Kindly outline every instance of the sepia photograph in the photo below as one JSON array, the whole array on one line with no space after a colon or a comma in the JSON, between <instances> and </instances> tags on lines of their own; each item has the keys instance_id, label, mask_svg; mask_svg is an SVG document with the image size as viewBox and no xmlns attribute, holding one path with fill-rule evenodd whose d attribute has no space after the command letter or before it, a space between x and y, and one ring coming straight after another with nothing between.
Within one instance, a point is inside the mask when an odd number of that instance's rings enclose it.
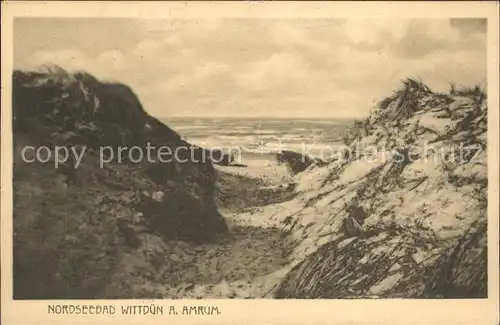
<instances>
[{"instance_id":1,"label":"sepia photograph","mask_svg":"<svg viewBox=\"0 0 500 325\"><path fill-rule=\"evenodd\" d=\"M12 172L12 198L1 198L12 202L12 215L1 215L11 220L12 233L1 231L12 240L12 300L64 301L48 305L48 314L81 314L82 307L71 302L79 300L148 300L209 299L213 303L190 310L200 316L221 313L213 299L295 300L488 299L490 278L488 270L488 206L489 188L498 191L498 184L487 175L490 159L498 168L498 151L491 151L488 137L491 114L488 72L488 21L486 17L312 17L249 17L232 17L13 17L11 70L5 70L12 88L1 96L10 96L10 115L2 103L2 138L10 122L13 148L2 148L2 157L10 149L12 161L2 160L2 187L5 163ZM167 306L150 306L119 310L123 314L167 314ZM88 307L96 314L112 314L113 306Z\"/></svg>"}]
</instances>

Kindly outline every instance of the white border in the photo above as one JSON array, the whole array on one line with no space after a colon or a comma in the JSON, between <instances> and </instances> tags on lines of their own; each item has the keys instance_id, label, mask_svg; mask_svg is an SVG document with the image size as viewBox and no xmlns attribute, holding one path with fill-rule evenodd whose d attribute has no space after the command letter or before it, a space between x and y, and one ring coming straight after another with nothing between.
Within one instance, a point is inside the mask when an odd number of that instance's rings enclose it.
<instances>
[{"instance_id":1,"label":"white border","mask_svg":"<svg viewBox=\"0 0 500 325\"><path fill-rule=\"evenodd\" d=\"M333 2L128 2L45 2L18 1L2 3L1 39L2 45L2 84L1 173L2 187L1 198L2 313L3 324L137 324L141 323L160 324L229 324L233 325L308 324L472 324L498 324L498 281L499 277L498 256L498 174L499 108L498 17L498 3L492 2ZM217 305L222 312L220 316L112 316L52 316L47 314L47 306L51 301L12 301L12 175L11 90L13 23L13 17L118 17L145 18L220 18L225 17L244 18L369 18L443 18L488 17L488 64L489 136L488 140L489 204L488 210L489 220L488 244L489 254L489 298L480 300L307 300L173 300L153 301L168 310L168 305ZM92 303L112 304L117 307L143 301L119 300L110 301L96 300ZM89 303L72 299L71 303Z\"/></svg>"}]
</instances>

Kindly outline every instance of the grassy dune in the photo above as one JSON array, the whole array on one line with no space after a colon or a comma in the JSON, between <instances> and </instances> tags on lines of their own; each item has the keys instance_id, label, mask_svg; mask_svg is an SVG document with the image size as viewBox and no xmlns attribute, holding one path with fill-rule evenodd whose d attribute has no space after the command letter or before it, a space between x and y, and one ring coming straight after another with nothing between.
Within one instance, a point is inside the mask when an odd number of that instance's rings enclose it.
<instances>
[{"instance_id":1,"label":"grassy dune","mask_svg":"<svg viewBox=\"0 0 500 325\"><path fill-rule=\"evenodd\" d=\"M404 81L402 88L380 103L378 109L366 120L355 124L345 138L351 153L357 153L360 159L332 162L327 167L311 170L299 180L297 200L305 207L292 214L283 213L275 218L281 221L288 232L289 258L296 265L279 287L276 296L280 298L409 297L487 297L487 250L486 246L487 204L487 110L486 95L479 87L443 94L435 93L422 83L409 79ZM367 147L378 147L377 159L363 159ZM430 144L434 147L434 152L421 150ZM467 148L460 157L458 150L461 146ZM437 160L435 154L443 154Z\"/></svg>"}]
</instances>

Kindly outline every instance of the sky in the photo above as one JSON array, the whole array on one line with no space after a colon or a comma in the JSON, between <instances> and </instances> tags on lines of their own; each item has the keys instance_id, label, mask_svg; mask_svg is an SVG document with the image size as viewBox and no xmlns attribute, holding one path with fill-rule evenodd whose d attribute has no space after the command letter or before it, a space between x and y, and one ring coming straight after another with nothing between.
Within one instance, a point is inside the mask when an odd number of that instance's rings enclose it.
<instances>
[{"instance_id":1,"label":"sky","mask_svg":"<svg viewBox=\"0 0 500 325\"><path fill-rule=\"evenodd\" d=\"M365 117L374 105L399 87L402 79L408 77L419 78L435 91L446 91L450 82L460 85L485 84L487 76L486 59L486 20L472 19L406 20L382 19L376 20L358 19L241 19L137 20L120 18L80 19L46 18L17 18L14 25L14 68L32 70L44 64L56 64L67 70L84 70L103 80L122 82L130 86L139 97L146 111L157 117L188 116L231 117Z\"/></svg>"}]
</instances>

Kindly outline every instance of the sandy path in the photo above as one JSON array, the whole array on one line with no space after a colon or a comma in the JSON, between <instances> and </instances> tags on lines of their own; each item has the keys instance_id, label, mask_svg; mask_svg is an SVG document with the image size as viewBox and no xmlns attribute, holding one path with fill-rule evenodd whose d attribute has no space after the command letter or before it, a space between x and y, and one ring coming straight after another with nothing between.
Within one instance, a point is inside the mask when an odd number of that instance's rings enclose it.
<instances>
[{"instance_id":1,"label":"sandy path","mask_svg":"<svg viewBox=\"0 0 500 325\"><path fill-rule=\"evenodd\" d=\"M253 298L264 297L270 294L273 288L286 272L286 260L283 255L282 243L284 234L277 229L270 227L266 228L257 222L252 214L226 216L230 229L230 234L217 243L201 245L197 250L195 262L189 269L182 271L184 276L186 271L195 276L191 283L188 279L184 278L185 283L175 288L173 297L192 298Z\"/></svg>"},{"instance_id":2,"label":"sandy path","mask_svg":"<svg viewBox=\"0 0 500 325\"><path fill-rule=\"evenodd\" d=\"M285 234L273 226L268 215L261 213L266 209L249 207L244 211L221 207L221 211L226 219L230 231L228 235L218 238L216 242L199 245L180 241L164 242L156 236L144 234L142 240L144 244L141 248L131 251L122 259L119 273L115 274L107 291L109 295L120 292L122 296L125 285L135 298L163 298L167 299L188 298L256 298L271 297L274 288L288 271L287 262L283 254L283 241ZM234 184L239 188L245 188L245 184ZM251 182L254 187L256 183Z\"/></svg>"}]
</instances>

